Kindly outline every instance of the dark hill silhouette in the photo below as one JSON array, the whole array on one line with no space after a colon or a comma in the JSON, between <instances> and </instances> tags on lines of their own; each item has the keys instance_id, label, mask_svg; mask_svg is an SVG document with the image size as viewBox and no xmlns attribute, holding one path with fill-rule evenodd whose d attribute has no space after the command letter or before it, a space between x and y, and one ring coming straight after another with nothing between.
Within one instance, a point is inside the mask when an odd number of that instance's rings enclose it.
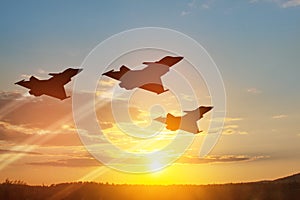
<instances>
[{"instance_id":1,"label":"dark hill silhouette","mask_svg":"<svg viewBox=\"0 0 300 200\"><path fill-rule=\"evenodd\" d=\"M198 199L213 200L211 199L234 200L252 199L259 200L271 200L298 199L300 195L300 182L294 181L299 179L300 174L295 175L270 181L265 181L246 183L224 184L212 185L171 185L167 186L157 185L118 185L86 182L54 184L50 186L32 186L26 185L21 181L14 182L8 181L0 184L0 199L10 200L19 199L31 199L35 200L44 199L59 199L70 200L84 199L92 200L97 199L121 200L129 200L142 199L146 200L151 199L183 199L187 200Z\"/></svg>"},{"instance_id":2,"label":"dark hill silhouette","mask_svg":"<svg viewBox=\"0 0 300 200\"><path fill-rule=\"evenodd\" d=\"M280 183L300 183L300 173L296 174L289 176L281 178L280 178L273 180L273 182Z\"/></svg>"}]
</instances>

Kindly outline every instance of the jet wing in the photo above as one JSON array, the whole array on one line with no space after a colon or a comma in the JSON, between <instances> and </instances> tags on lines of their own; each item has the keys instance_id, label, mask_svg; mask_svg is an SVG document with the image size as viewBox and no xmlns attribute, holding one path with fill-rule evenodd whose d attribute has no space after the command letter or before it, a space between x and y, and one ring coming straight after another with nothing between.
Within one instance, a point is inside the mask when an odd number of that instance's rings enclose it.
<instances>
[{"instance_id":1,"label":"jet wing","mask_svg":"<svg viewBox=\"0 0 300 200\"><path fill-rule=\"evenodd\" d=\"M71 78L76 75L83 70L81 69L77 69L69 68L60 73L49 73L49 75L54 76L51 79L61 83L64 84L66 84L71 81Z\"/></svg>"},{"instance_id":2,"label":"jet wing","mask_svg":"<svg viewBox=\"0 0 300 200\"><path fill-rule=\"evenodd\" d=\"M183 112L188 113L184 116L189 118L191 119L198 120L204 117L203 116L203 115L208 112L214 107L211 106L200 106L200 107L194 110L190 111L185 111Z\"/></svg>"},{"instance_id":3,"label":"jet wing","mask_svg":"<svg viewBox=\"0 0 300 200\"><path fill-rule=\"evenodd\" d=\"M148 65L153 64L160 64L165 65L170 67L174 65L183 59L183 57L179 57L165 56L165 57L158 61L152 62L144 62L142 63Z\"/></svg>"},{"instance_id":4,"label":"jet wing","mask_svg":"<svg viewBox=\"0 0 300 200\"><path fill-rule=\"evenodd\" d=\"M66 94L65 90L63 86L60 86L58 87L46 89L44 90L44 94L52 97L57 98L61 100L63 100L70 97L71 96L66 96Z\"/></svg>"},{"instance_id":5,"label":"jet wing","mask_svg":"<svg viewBox=\"0 0 300 200\"><path fill-rule=\"evenodd\" d=\"M169 90L164 90L163 86L159 84L155 84L151 83L152 84L146 84L140 87L139 88L152 92L159 94L163 93L164 92L168 91Z\"/></svg>"},{"instance_id":6,"label":"jet wing","mask_svg":"<svg viewBox=\"0 0 300 200\"><path fill-rule=\"evenodd\" d=\"M149 91L159 94L163 93L164 92L168 91L169 90L165 90L163 86L162 82L160 78L159 78L154 81L153 82L153 83L144 84L144 85L139 87L139 88Z\"/></svg>"},{"instance_id":7,"label":"jet wing","mask_svg":"<svg viewBox=\"0 0 300 200\"><path fill-rule=\"evenodd\" d=\"M182 123L179 129L181 129L181 130L195 134L197 134L203 131L199 131L198 127L197 122L190 122L187 124Z\"/></svg>"}]
</instances>

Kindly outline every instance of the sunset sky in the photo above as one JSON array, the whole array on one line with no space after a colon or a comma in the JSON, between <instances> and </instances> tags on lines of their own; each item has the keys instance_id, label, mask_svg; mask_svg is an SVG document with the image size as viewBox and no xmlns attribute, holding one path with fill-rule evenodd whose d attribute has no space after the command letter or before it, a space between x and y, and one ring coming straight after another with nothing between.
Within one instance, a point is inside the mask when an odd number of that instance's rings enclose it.
<instances>
[{"instance_id":1,"label":"sunset sky","mask_svg":"<svg viewBox=\"0 0 300 200\"><path fill-rule=\"evenodd\" d=\"M300 172L300 86L299 82L300 68L300 0L245 0L241 1L209 0L179 1L64 1L0 1L0 64L1 68L0 89L0 182L8 178L12 180L22 180L30 184L47 184L78 181L89 181L136 184L202 184L252 181L276 178ZM46 96L36 97L30 96L25 88L14 85L16 81L27 79L32 75L41 78L49 78L48 72L60 72L69 67L79 68L90 51L102 41L113 35L126 30L140 27L162 27L182 32L200 43L208 52L218 67L223 79L226 93L226 116L222 134L216 146L205 158L199 158L199 151L212 117L209 113L199 123L203 132L195 137L194 142L183 155L170 166L153 173L133 174L111 169L95 159L86 149L80 139L74 122L72 110L72 98L62 101ZM103 76L100 80L95 95L97 117L105 135L114 145L132 152L144 152L156 150L166 145L175 137L176 133L164 129L158 138L144 144L123 134L114 121L109 100L113 88L118 86L118 82ZM163 94L163 99L142 90L136 90L130 99L129 113L135 124L144 127L151 122L152 116L149 112L152 103L159 103L168 111L178 116L182 113L171 93ZM196 104L211 105L209 93L202 79L193 82L197 97ZM165 159L163 154L158 160L150 160L149 169L157 166L159 159ZM66 86L68 95L72 93L73 81ZM179 71L185 71L184 61L176 66ZM166 80L175 80L176 76L171 71ZM126 102L119 96L118 105L122 106ZM105 146L99 145L99 151L106 152ZM118 70L121 65L115 61L116 66L109 66ZM133 68L135 63L127 61L128 67ZM183 99L191 102L189 96L181 95ZM139 148L131 149L135 144L140 144ZM187 72L186 76L193 76Z\"/></svg>"}]
</instances>

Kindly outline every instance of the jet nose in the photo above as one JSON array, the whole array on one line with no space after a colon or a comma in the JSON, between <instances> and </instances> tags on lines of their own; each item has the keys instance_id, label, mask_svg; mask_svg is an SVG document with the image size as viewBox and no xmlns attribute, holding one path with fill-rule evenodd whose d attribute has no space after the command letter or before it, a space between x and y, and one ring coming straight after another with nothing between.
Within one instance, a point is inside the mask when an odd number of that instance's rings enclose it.
<instances>
[{"instance_id":1,"label":"jet nose","mask_svg":"<svg viewBox=\"0 0 300 200\"><path fill-rule=\"evenodd\" d=\"M17 85L22 83L26 80L23 79L23 80L16 82L13 84L17 84Z\"/></svg>"},{"instance_id":2,"label":"jet nose","mask_svg":"<svg viewBox=\"0 0 300 200\"><path fill-rule=\"evenodd\" d=\"M166 121L166 119L162 117L158 117L152 120L157 121L162 123L165 123Z\"/></svg>"},{"instance_id":3,"label":"jet nose","mask_svg":"<svg viewBox=\"0 0 300 200\"><path fill-rule=\"evenodd\" d=\"M171 57L171 60L175 63L177 63L183 59L185 57L179 56L177 57Z\"/></svg>"},{"instance_id":4,"label":"jet nose","mask_svg":"<svg viewBox=\"0 0 300 200\"><path fill-rule=\"evenodd\" d=\"M177 62L181 61L184 57L180 56L176 57L174 57L177 61Z\"/></svg>"},{"instance_id":5,"label":"jet nose","mask_svg":"<svg viewBox=\"0 0 300 200\"><path fill-rule=\"evenodd\" d=\"M213 107L211 106L207 106L209 107L205 107L206 112L207 112L213 109Z\"/></svg>"},{"instance_id":6,"label":"jet nose","mask_svg":"<svg viewBox=\"0 0 300 200\"><path fill-rule=\"evenodd\" d=\"M180 56L175 57L169 56L166 57L160 61L160 63L168 66L172 66L181 61L184 57Z\"/></svg>"},{"instance_id":7,"label":"jet nose","mask_svg":"<svg viewBox=\"0 0 300 200\"><path fill-rule=\"evenodd\" d=\"M209 109L207 110L209 111L214 108L212 107L214 106L210 106L205 108Z\"/></svg>"}]
</instances>

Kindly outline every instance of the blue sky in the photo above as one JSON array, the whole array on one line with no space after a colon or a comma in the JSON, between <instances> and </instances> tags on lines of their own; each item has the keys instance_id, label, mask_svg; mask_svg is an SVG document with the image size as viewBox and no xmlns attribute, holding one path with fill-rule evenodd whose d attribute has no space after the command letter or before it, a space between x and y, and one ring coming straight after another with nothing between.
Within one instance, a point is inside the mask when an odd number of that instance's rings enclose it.
<instances>
[{"instance_id":1,"label":"blue sky","mask_svg":"<svg viewBox=\"0 0 300 200\"><path fill-rule=\"evenodd\" d=\"M0 35L1 39L1 69L10 69L8 73L16 79L20 68L32 71L37 67L45 69L66 65L79 65L87 53L97 44L113 34L132 28L147 26L154 26L170 28L183 32L200 42L209 52L220 67L221 72L227 77L226 81L236 81L243 82L245 86L253 84L264 84L268 89L281 87L283 89L295 84L297 78L295 75L299 73L299 58L297 54L300 48L298 36L300 32L299 19L300 19L299 7L292 7L284 8L276 3L269 1L259 1L252 3L248 1L139 1L30 1L23 2L2 1L0 24L2 28ZM2 81L2 89L10 88L9 80Z\"/></svg>"},{"instance_id":2,"label":"blue sky","mask_svg":"<svg viewBox=\"0 0 300 200\"><path fill-rule=\"evenodd\" d=\"M299 99L299 93L300 85L298 79L300 58L297 54L300 50L300 28L299 24L300 18L299 6L284 7L288 1L216 1L208 0L206 1L28 1L24 2L12 1L3 1L0 10L1 41L0 54L2 74L1 83L1 90L17 90L12 83L19 79L21 74L36 74L38 68L46 71L61 70L62 66L79 66L89 51L100 42L112 35L128 29L147 26L165 27L180 31L195 39L207 49L217 64L224 78L229 98L242 91L254 87L257 91L268 92L268 96L263 98L267 101L272 101L275 106L295 104Z\"/></svg>"},{"instance_id":3,"label":"blue sky","mask_svg":"<svg viewBox=\"0 0 300 200\"><path fill-rule=\"evenodd\" d=\"M226 136L222 137L214 153L258 155L269 156L273 159L279 158L275 163L286 159L293 164L299 166L300 138L299 116L300 86L299 82L300 66L300 0L247 0L241 1L209 0L181 1L177 0L161 1L81 1L77 0L51 1L27 0L29 1L0 1L0 67L1 71L0 90L9 92L13 91L26 92L21 88L16 86L12 83L22 79L21 75L35 75L46 78L45 72L52 72L61 71L67 66L80 66L87 54L99 43L112 35L129 29L149 26L169 28L179 31L191 37L204 46L218 66L224 80L227 96L228 118L238 119L231 124L238 126L238 132L247 132L247 135L225 133ZM295 167L281 169L287 173L300 170ZM242 143L241 147L230 144ZM259 164L250 166L259 168ZM280 175L275 172L271 175Z\"/></svg>"}]
</instances>

